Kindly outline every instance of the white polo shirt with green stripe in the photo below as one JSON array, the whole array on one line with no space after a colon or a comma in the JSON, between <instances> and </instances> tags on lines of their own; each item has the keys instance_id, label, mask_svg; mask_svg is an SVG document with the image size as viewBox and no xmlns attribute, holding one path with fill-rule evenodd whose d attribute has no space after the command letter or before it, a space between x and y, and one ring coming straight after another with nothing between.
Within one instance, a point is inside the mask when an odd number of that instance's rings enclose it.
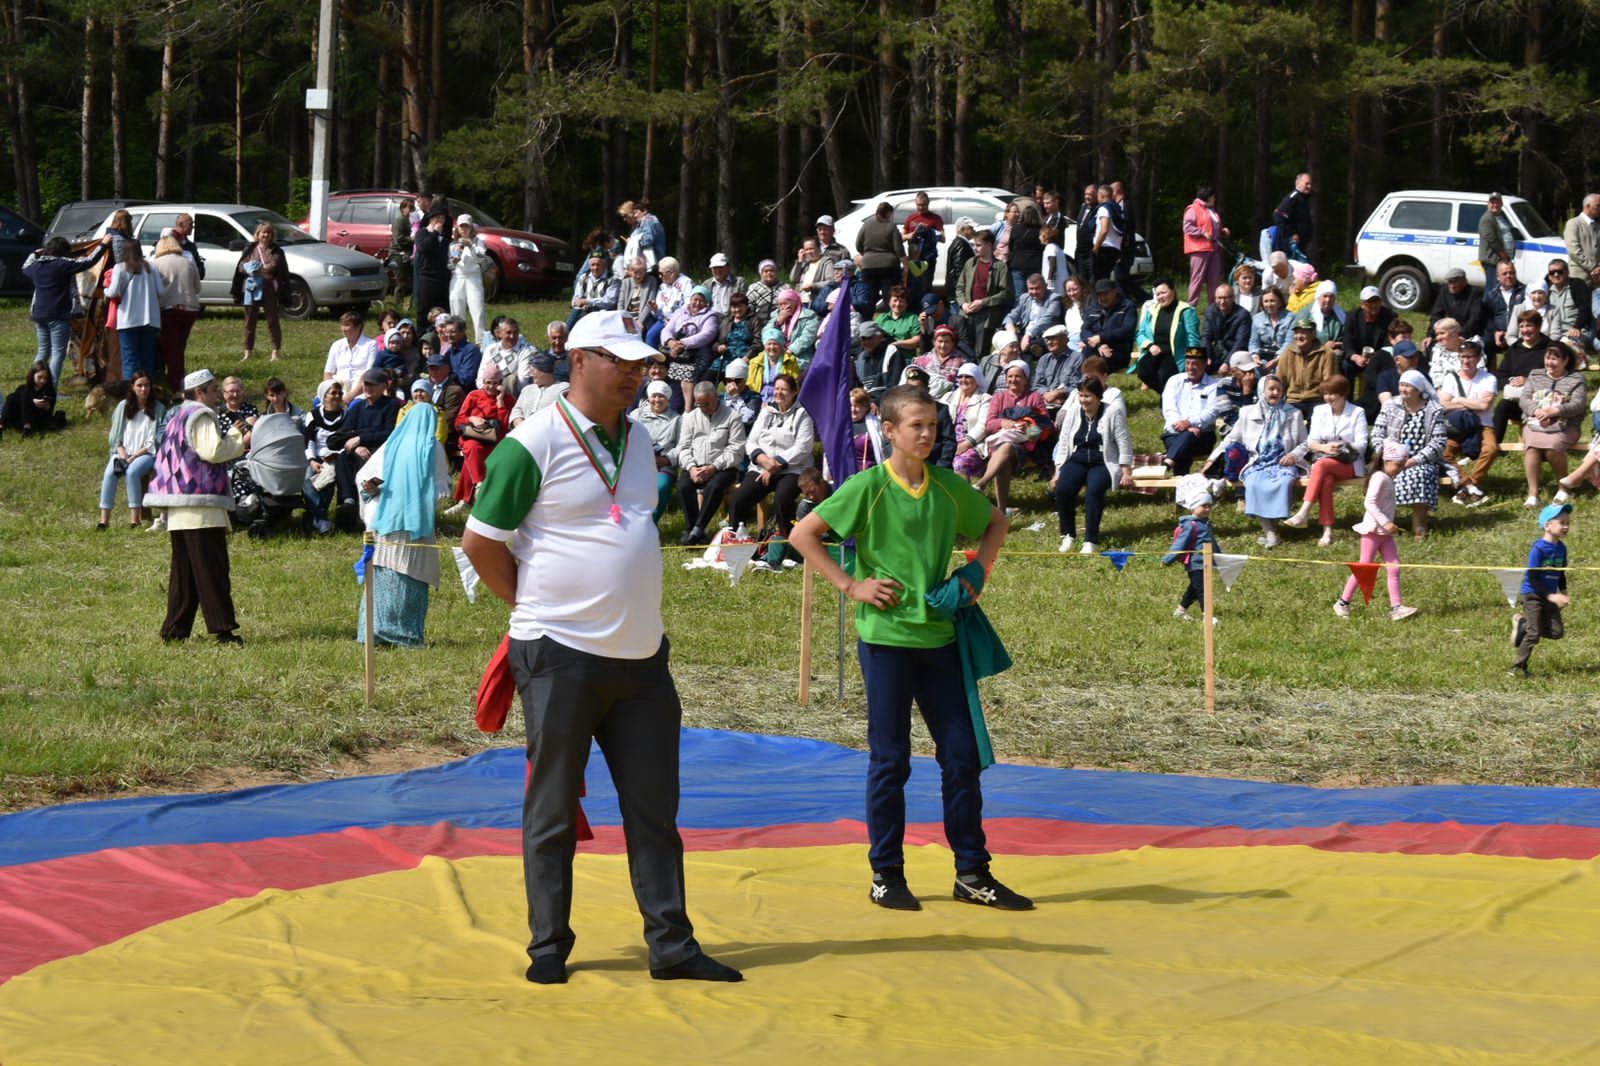
<instances>
[{"instance_id":1,"label":"white polo shirt with green stripe","mask_svg":"<svg viewBox=\"0 0 1600 1066\"><path fill-rule=\"evenodd\" d=\"M598 656L637 661L657 654L664 634L661 607L663 562L657 529L651 517L657 501L656 465L648 430L625 417L626 438L617 441L564 399L532 415L499 443L488 458L486 479L479 487L467 528L481 536L508 543L518 563L517 597L510 621L510 635L522 641L547 637L569 647Z\"/></svg>"}]
</instances>

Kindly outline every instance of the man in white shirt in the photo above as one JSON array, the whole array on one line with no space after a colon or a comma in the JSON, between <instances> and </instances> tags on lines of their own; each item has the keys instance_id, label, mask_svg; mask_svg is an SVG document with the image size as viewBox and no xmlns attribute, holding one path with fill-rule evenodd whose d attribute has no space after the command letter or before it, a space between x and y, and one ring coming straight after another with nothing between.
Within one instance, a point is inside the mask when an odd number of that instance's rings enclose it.
<instances>
[{"instance_id":1,"label":"man in white shirt","mask_svg":"<svg viewBox=\"0 0 1600 1066\"><path fill-rule=\"evenodd\" d=\"M1163 439L1166 450L1165 462L1177 477L1189 474L1194 458L1206 456L1215 445L1215 433L1217 380L1206 372L1207 358L1204 349L1192 348L1185 354L1184 373L1168 379L1162 393Z\"/></svg>"},{"instance_id":2,"label":"man in white shirt","mask_svg":"<svg viewBox=\"0 0 1600 1066\"><path fill-rule=\"evenodd\" d=\"M375 364L377 357L376 341L364 335L365 316L361 311L349 310L340 316L341 337L330 346L324 369L323 380L337 380L343 385L346 396L359 394L362 375Z\"/></svg>"},{"instance_id":3,"label":"man in white shirt","mask_svg":"<svg viewBox=\"0 0 1600 1066\"><path fill-rule=\"evenodd\" d=\"M1482 345L1476 338L1463 339L1460 350L1460 370L1444 374L1437 387L1439 401L1446 413L1449 437L1444 455L1445 462L1455 466L1457 457L1464 454L1471 458L1476 444L1476 459L1470 472L1463 476L1461 488L1453 498L1455 503L1470 507L1482 504L1487 498L1482 486L1493 461L1498 454L1498 441L1493 424L1493 410L1498 393L1497 377L1482 365ZM1470 428L1474 421L1480 429L1475 435Z\"/></svg>"},{"instance_id":4,"label":"man in white shirt","mask_svg":"<svg viewBox=\"0 0 1600 1066\"><path fill-rule=\"evenodd\" d=\"M661 617L662 555L652 513L656 505L656 462L648 430L627 418L645 363L655 355L632 316L615 310L587 313L572 330L571 392L512 431L493 452L463 538L463 548L486 586L512 606L508 657L527 721L529 778L523 804L523 855L531 939L527 979L538 984L564 984L575 937L570 923L579 800L592 737L603 751L620 803L634 893L644 924L652 978L738 982L742 974L708 957L697 942L686 911L682 842L676 823L679 798L678 748L682 709L668 665L668 646Z\"/></svg>"}]
</instances>

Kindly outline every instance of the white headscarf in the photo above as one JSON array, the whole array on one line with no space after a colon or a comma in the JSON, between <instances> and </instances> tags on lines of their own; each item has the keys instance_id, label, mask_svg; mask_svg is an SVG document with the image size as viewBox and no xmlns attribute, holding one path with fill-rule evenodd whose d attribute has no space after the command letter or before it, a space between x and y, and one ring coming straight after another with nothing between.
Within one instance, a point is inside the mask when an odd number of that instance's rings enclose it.
<instances>
[{"instance_id":1,"label":"white headscarf","mask_svg":"<svg viewBox=\"0 0 1600 1066\"><path fill-rule=\"evenodd\" d=\"M977 385L977 392L982 393L987 391L986 379L979 366L973 362L968 362L961 365L957 373L957 377L970 376L974 379Z\"/></svg>"},{"instance_id":2,"label":"white headscarf","mask_svg":"<svg viewBox=\"0 0 1600 1066\"><path fill-rule=\"evenodd\" d=\"M1427 377L1417 370L1413 369L1407 371L1400 376L1400 383L1410 385L1423 395L1426 401L1437 401L1437 394L1432 384Z\"/></svg>"}]
</instances>

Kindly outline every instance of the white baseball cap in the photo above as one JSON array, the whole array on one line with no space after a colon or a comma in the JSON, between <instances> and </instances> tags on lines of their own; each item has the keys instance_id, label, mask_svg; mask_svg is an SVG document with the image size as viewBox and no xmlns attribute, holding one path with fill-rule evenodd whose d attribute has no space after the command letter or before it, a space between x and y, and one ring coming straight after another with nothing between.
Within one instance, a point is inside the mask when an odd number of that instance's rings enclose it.
<instances>
[{"instance_id":1,"label":"white baseball cap","mask_svg":"<svg viewBox=\"0 0 1600 1066\"><path fill-rule=\"evenodd\" d=\"M735 359L725 366L724 374L724 380L745 380L749 372L749 365L747 361L742 359Z\"/></svg>"},{"instance_id":2,"label":"white baseball cap","mask_svg":"<svg viewBox=\"0 0 1600 1066\"><path fill-rule=\"evenodd\" d=\"M463 213L458 215L455 221L456 226L467 224L475 225L474 221L471 215L467 213Z\"/></svg>"},{"instance_id":3,"label":"white baseball cap","mask_svg":"<svg viewBox=\"0 0 1600 1066\"><path fill-rule=\"evenodd\" d=\"M641 331L637 321L631 313L619 309L586 313L573 327L567 339L568 349L604 349L621 359L632 361L654 359L659 353L641 339Z\"/></svg>"},{"instance_id":4,"label":"white baseball cap","mask_svg":"<svg viewBox=\"0 0 1600 1066\"><path fill-rule=\"evenodd\" d=\"M1360 303L1372 299L1376 299L1381 297L1381 293L1377 286L1369 285L1361 290L1359 296Z\"/></svg>"},{"instance_id":5,"label":"white baseball cap","mask_svg":"<svg viewBox=\"0 0 1600 1066\"><path fill-rule=\"evenodd\" d=\"M835 221L833 216L825 214L817 218L815 225L819 227L822 226L835 226Z\"/></svg>"},{"instance_id":6,"label":"white baseball cap","mask_svg":"<svg viewBox=\"0 0 1600 1066\"><path fill-rule=\"evenodd\" d=\"M728 267L729 261L725 254L719 252L712 255L709 261L709 266L713 268L718 267Z\"/></svg>"}]
</instances>

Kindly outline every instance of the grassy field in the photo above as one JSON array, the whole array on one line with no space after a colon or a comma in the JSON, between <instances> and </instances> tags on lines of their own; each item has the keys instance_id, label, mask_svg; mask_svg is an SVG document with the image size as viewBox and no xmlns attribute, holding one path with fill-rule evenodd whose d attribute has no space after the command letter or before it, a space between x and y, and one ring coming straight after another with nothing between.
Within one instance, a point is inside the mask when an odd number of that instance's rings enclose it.
<instances>
[{"instance_id":1,"label":"grassy field","mask_svg":"<svg viewBox=\"0 0 1600 1066\"><path fill-rule=\"evenodd\" d=\"M1423 613L1397 626L1375 605L1342 622L1329 609L1347 572L1340 566L1251 562L1233 591L1219 596L1219 711L1208 717L1201 706L1201 629L1170 618L1184 577L1142 553L1119 575L1105 559L1056 555L1055 518L1043 483L1027 480L1016 490L1021 513L984 601L1017 664L984 688L999 756L1068 765L1347 784L1449 781L1588 784L1600 781L1592 574L1575 574L1567 641L1540 646L1529 683L1507 678L1509 609L1487 572L1406 570L1405 594ZM217 766L316 775L394 749L463 753L521 737L482 738L470 718L477 677L505 627L506 608L487 596L469 605L452 573L433 599L426 650L380 653L377 706L365 707L361 649L355 639L357 538L232 540L232 567L245 650L164 646L156 636L166 600L167 538L121 528L95 533L95 498L106 457L105 420L84 421L81 404L67 397L72 429L43 442L7 434L0 446L0 574L9 610L0 644L0 809L131 788L192 786ZM836 699L837 600L819 584L812 706L796 702L800 574L752 574L735 588L716 571L685 571L677 548L668 550L665 611L689 724L864 743L863 700L852 652L847 653L844 701ZM1470 512L1445 503L1429 542L1400 546L1404 563L1517 565L1535 534L1514 460L1501 460L1491 484L1493 503ZM285 362L239 364L240 314L207 313L194 334L188 365L241 374L253 398L274 372L285 377L297 402L309 398L336 328L330 320L286 324ZM1169 499L1113 496L1102 546L1159 553L1176 518ZM0 300L0 382L8 392L20 382L34 347L25 302ZM1274 557L1337 563L1354 557L1360 494L1345 490L1336 546L1318 550L1314 533L1291 533ZM1600 563L1593 497L1580 499L1570 546L1574 565ZM1226 503L1216 514L1223 550L1256 552L1254 523ZM1136 445L1153 450L1160 426L1154 397L1122 383L1131 397ZM507 307L537 336L557 304ZM669 514L663 539L675 545L682 521Z\"/></svg>"}]
</instances>

